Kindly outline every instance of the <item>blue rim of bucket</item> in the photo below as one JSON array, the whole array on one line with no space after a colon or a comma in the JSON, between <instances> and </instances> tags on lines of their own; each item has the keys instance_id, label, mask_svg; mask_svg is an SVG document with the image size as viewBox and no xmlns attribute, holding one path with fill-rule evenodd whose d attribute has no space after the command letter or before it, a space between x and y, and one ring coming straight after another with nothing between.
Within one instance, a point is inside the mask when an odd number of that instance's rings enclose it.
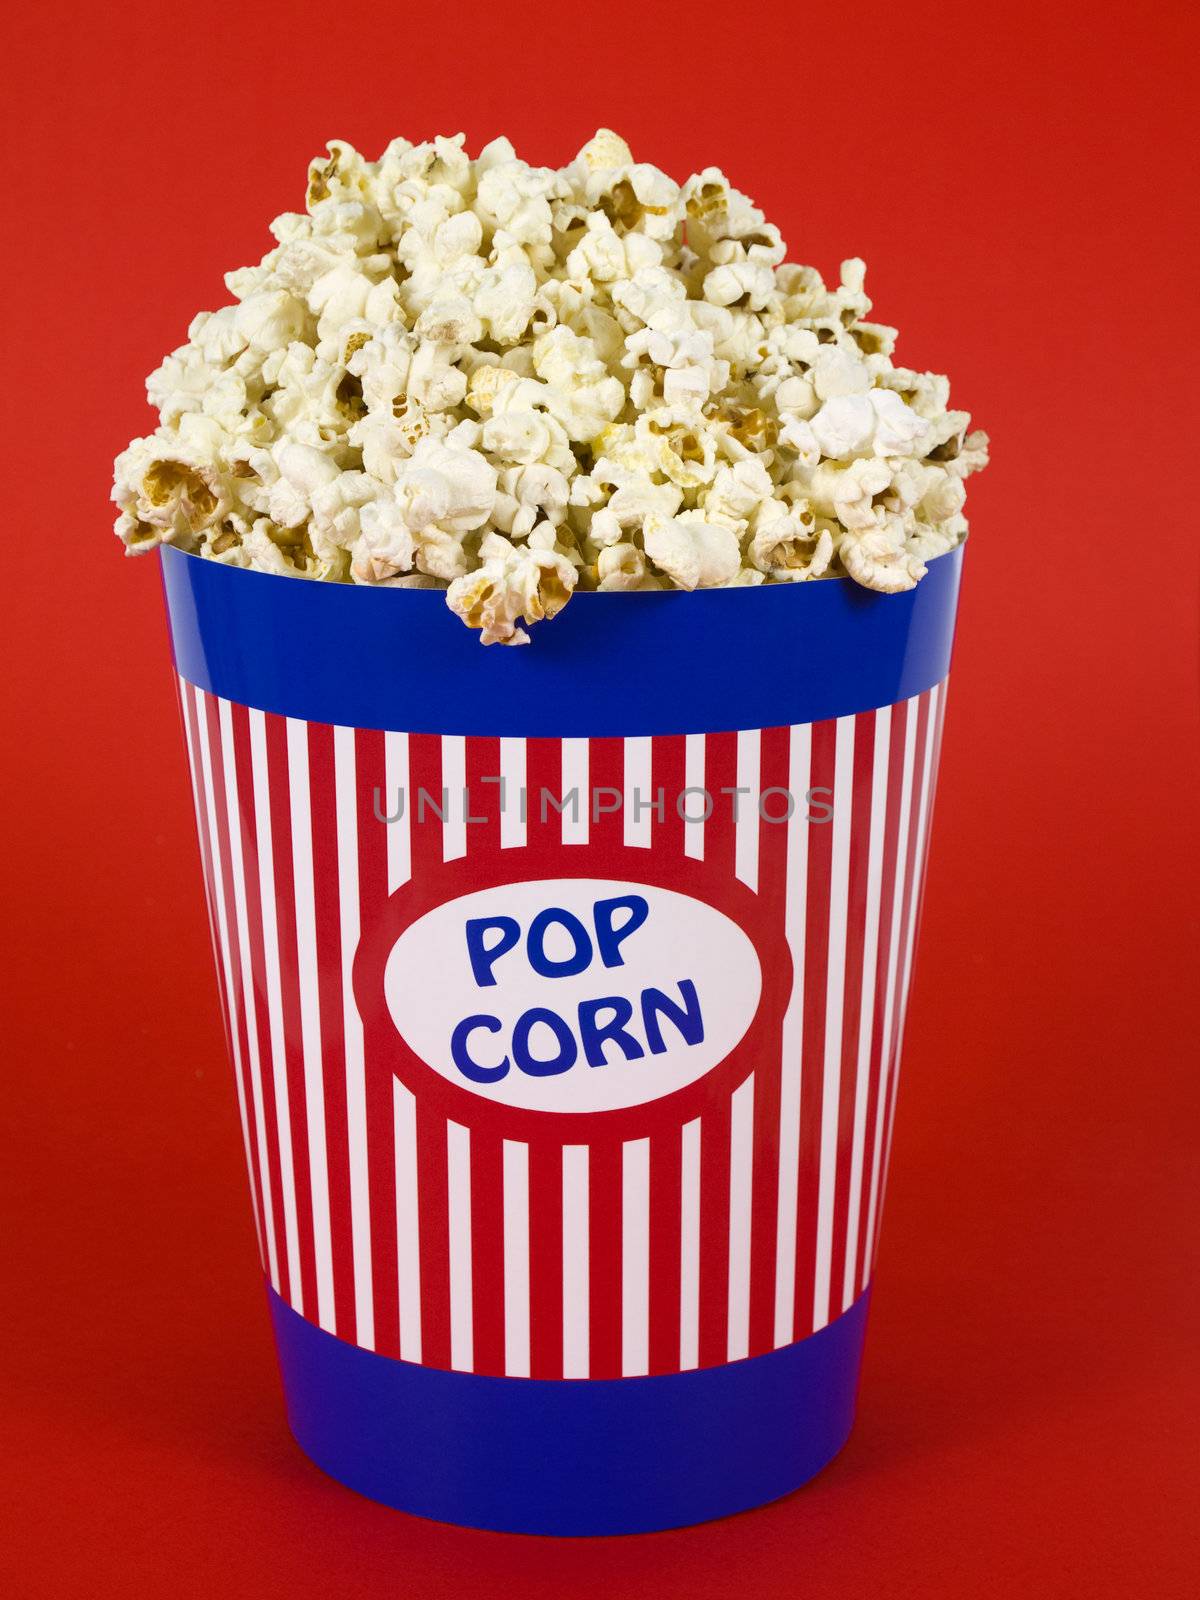
<instances>
[{"instance_id":1,"label":"blue rim of bucket","mask_svg":"<svg viewBox=\"0 0 1200 1600\"><path fill-rule=\"evenodd\" d=\"M431 734L569 737L702 733L813 722L892 704L926 691L947 676L963 556L961 547L930 562L926 577L912 590L896 595L875 594L845 579L702 592L578 593L557 617L534 627L526 647L487 647L447 609L444 592L319 583L236 569L164 546L161 561L176 667L184 679L218 697L307 721Z\"/></svg>"},{"instance_id":2,"label":"blue rim of bucket","mask_svg":"<svg viewBox=\"0 0 1200 1600\"><path fill-rule=\"evenodd\" d=\"M842 1449L852 1425L870 1293L817 1333L773 1352L715 1367L667 1375L603 1380L506 1378L434 1369L376 1354L336 1338L298 1315L267 1286L291 1429L303 1451L330 1476L371 1499L426 1518L484 1529L531 1534L592 1535L649 1532L693 1524L757 1507L794 1490L818 1473Z\"/></svg>"}]
</instances>

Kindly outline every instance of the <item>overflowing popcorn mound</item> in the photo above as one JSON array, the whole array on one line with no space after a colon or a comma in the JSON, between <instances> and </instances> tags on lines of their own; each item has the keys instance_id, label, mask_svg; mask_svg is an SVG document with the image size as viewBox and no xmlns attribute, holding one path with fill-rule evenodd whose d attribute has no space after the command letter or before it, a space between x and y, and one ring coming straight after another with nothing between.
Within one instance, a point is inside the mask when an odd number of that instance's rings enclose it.
<instances>
[{"instance_id":1,"label":"overflowing popcorn mound","mask_svg":"<svg viewBox=\"0 0 1200 1600\"><path fill-rule=\"evenodd\" d=\"M577 590L691 589L846 576L875 591L905 591L966 534L964 478L987 462L987 438L949 405L946 378L892 365L896 330L870 321L861 260L843 262L838 287L828 289L815 269L786 262L779 231L712 166L678 185L603 129L561 170L529 166L500 138L469 160L462 135L415 146L399 138L373 163L340 141L310 166L306 214L284 213L271 225L278 247L225 280L237 303L194 318L187 339L146 382L161 425L115 461L116 531L133 554L167 543L229 565L330 582L445 588L448 605L488 643L527 641L522 625L555 615Z\"/></svg>"}]
</instances>

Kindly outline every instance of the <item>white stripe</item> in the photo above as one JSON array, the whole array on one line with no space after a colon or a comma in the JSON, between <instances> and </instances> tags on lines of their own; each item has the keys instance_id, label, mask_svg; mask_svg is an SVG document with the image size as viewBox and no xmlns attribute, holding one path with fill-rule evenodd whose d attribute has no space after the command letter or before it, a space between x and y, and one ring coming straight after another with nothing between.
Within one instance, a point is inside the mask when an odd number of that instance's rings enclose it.
<instances>
[{"instance_id":1,"label":"white stripe","mask_svg":"<svg viewBox=\"0 0 1200 1600\"><path fill-rule=\"evenodd\" d=\"M761 730L740 730L737 735L736 785L739 790L750 790L748 794L736 794L735 851L735 875L757 893L758 887L759 853L759 817L761 746Z\"/></svg>"},{"instance_id":2,"label":"white stripe","mask_svg":"<svg viewBox=\"0 0 1200 1600\"><path fill-rule=\"evenodd\" d=\"M892 1149L901 1059L911 979L912 962L917 931L917 913L928 845L933 751L939 689L931 691L922 774L922 789L917 829L906 937L898 1001L899 1013L880 1189L879 1214L876 1221L875 1244L877 1249Z\"/></svg>"},{"instance_id":3,"label":"white stripe","mask_svg":"<svg viewBox=\"0 0 1200 1600\"><path fill-rule=\"evenodd\" d=\"M927 864L931 830L932 790L937 775L934 769L936 722L941 713L940 700L944 693L945 682L931 690L922 778L922 795L917 834L917 853L914 870L911 911L905 958L904 977L901 989L901 1008L897 1052L902 1048L911 988L912 966L917 935L917 916Z\"/></svg>"},{"instance_id":4,"label":"white stripe","mask_svg":"<svg viewBox=\"0 0 1200 1600\"><path fill-rule=\"evenodd\" d=\"M276 1294L280 1289L262 1087L262 1073L258 1047L257 1017L249 939L244 866L231 717L230 701L219 699L218 706L221 746L223 755L226 813L230 852L230 865L240 957L242 1007L244 1011L252 1097L254 1108L269 1275Z\"/></svg>"},{"instance_id":5,"label":"white stripe","mask_svg":"<svg viewBox=\"0 0 1200 1600\"><path fill-rule=\"evenodd\" d=\"M204 817L201 787L202 780L199 756L193 740L187 702L190 698L190 685L177 674L184 734L187 748L202 872L204 868L204 842L208 834ZM219 978L221 970L220 948L212 884L206 874L204 886L215 972ZM222 1006L223 1021L228 1042L230 1023L227 1008Z\"/></svg>"},{"instance_id":6,"label":"white stripe","mask_svg":"<svg viewBox=\"0 0 1200 1600\"><path fill-rule=\"evenodd\" d=\"M867 1256L866 1274L869 1279L873 1261L876 1217L880 1194L881 1163L883 1148L883 1127L887 1112L890 1062L890 1037L902 932L900 924L904 878L907 859L907 842L914 760L915 698L905 702L905 747L897 835L895 878L892 897L889 959L885 990L873 1149L873 1163L866 1224Z\"/></svg>"},{"instance_id":7,"label":"white stripe","mask_svg":"<svg viewBox=\"0 0 1200 1600\"><path fill-rule=\"evenodd\" d=\"M706 802L703 793L688 793L686 801L686 817L684 831L684 853L688 858L702 860L704 855L704 835ZM688 734L685 738L685 790L703 791L705 783L705 737L701 734Z\"/></svg>"},{"instance_id":8,"label":"white stripe","mask_svg":"<svg viewBox=\"0 0 1200 1600\"><path fill-rule=\"evenodd\" d=\"M527 814L530 805L538 806L540 797L526 795L526 741L522 738L501 738L499 742L501 789L504 801L500 816L500 848L517 848L525 845L527 834ZM485 809L497 804L494 792L486 801ZM488 789L495 790L496 785L488 785Z\"/></svg>"},{"instance_id":9,"label":"white stripe","mask_svg":"<svg viewBox=\"0 0 1200 1600\"><path fill-rule=\"evenodd\" d=\"M397 1079L393 1079L393 1095L399 1316L400 1320L400 1355L403 1360L420 1362L422 1349L421 1322L419 1225L415 1096Z\"/></svg>"},{"instance_id":10,"label":"white stripe","mask_svg":"<svg viewBox=\"0 0 1200 1600\"><path fill-rule=\"evenodd\" d=\"M527 1144L505 1140L503 1144L503 1238L504 1274L505 1373L514 1377L529 1377L530 1370L529 1148Z\"/></svg>"},{"instance_id":11,"label":"white stripe","mask_svg":"<svg viewBox=\"0 0 1200 1600\"><path fill-rule=\"evenodd\" d=\"M752 1073L731 1096L729 1255L727 1355L730 1361L745 1358L749 1351L750 1284L754 1126L754 1077Z\"/></svg>"},{"instance_id":12,"label":"white stripe","mask_svg":"<svg viewBox=\"0 0 1200 1600\"><path fill-rule=\"evenodd\" d=\"M441 741L442 795L432 797L440 809L444 804L445 816L442 826L443 858L446 862L466 855L465 791L466 779L465 739L460 736L442 736Z\"/></svg>"},{"instance_id":13,"label":"white stripe","mask_svg":"<svg viewBox=\"0 0 1200 1600\"><path fill-rule=\"evenodd\" d=\"M261 710L249 709L249 725L266 987L280 1164L286 1250L291 1304L297 1312L303 1313L303 1294L300 1269L297 1209L279 955L276 896L265 718Z\"/></svg>"},{"instance_id":14,"label":"white stripe","mask_svg":"<svg viewBox=\"0 0 1200 1600\"><path fill-rule=\"evenodd\" d=\"M259 1213L259 1198L252 1157L248 1112L243 1084L243 1064L240 1046L236 992L233 980L231 952L225 906L224 878L217 831L213 773L209 731L204 698L200 690L192 688L198 719L200 757L216 916L226 1003L226 1025L233 1060L236 1090L261 1264L265 1272L267 1260Z\"/></svg>"},{"instance_id":15,"label":"white stripe","mask_svg":"<svg viewBox=\"0 0 1200 1600\"><path fill-rule=\"evenodd\" d=\"M562 1150L562 1192L563 1374L564 1378L587 1378L589 1365L589 1148L585 1145L567 1145Z\"/></svg>"},{"instance_id":16,"label":"white stripe","mask_svg":"<svg viewBox=\"0 0 1200 1600\"><path fill-rule=\"evenodd\" d=\"M857 1244L861 1215L865 1133L878 954L880 885L887 800L887 781L891 715L890 706L876 711L872 780L872 805L870 825L865 911L862 985L856 1069L856 1079L842 1308L847 1309L855 1297Z\"/></svg>"},{"instance_id":17,"label":"white stripe","mask_svg":"<svg viewBox=\"0 0 1200 1600\"><path fill-rule=\"evenodd\" d=\"M292 838L294 896L296 915L298 980L310 1180L319 1325L327 1332L336 1333L325 1115L325 1107L316 934L308 734L307 723L289 718L287 722L288 771Z\"/></svg>"},{"instance_id":18,"label":"white stripe","mask_svg":"<svg viewBox=\"0 0 1200 1600\"><path fill-rule=\"evenodd\" d=\"M448 1120L447 1128L448 1224L450 1345L451 1368L470 1372L473 1366L473 1301L471 1249L470 1136L468 1128Z\"/></svg>"},{"instance_id":19,"label":"white stripe","mask_svg":"<svg viewBox=\"0 0 1200 1600\"><path fill-rule=\"evenodd\" d=\"M654 813L652 809L655 798L652 787L652 739L648 736L624 738L623 820L625 845L631 847L648 847L651 842Z\"/></svg>"},{"instance_id":20,"label":"white stripe","mask_svg":"<svg viewBox=\"0 0 1200 1600\"><path fill-rule=\"evenodd\" d=\"M360 925L355 729L339 726L333 729L343 1016L350 1202L357 1345L371 1350L375 1345L370 1223L370 1200L363 1028L353 988L352 975Z\"/></svg>"},{"instance_id":21,"label":"white stripe","mask_svg":"<svg viewBox=\"0 0 1200 1600\"><path fill-rule=\"evenodd\" d=\"M681 1130L681 1189L680 1370L697 1368L699 1357L700 1152L700 1118L685 1123Z\"/></svg>"},{"instance_id":22,"label":"white stripe","mask_svg":"<svg viewBox=\"0 0 1200 1600\"><path fill-rule=\"evenodd\" d=\"M588 840L590 811L589 776L589 744L587 738L566 738L561 741L561 792L558 799L565 807L562 814L561 838L563 845L586 844ZM574 795L574 803L568 803L568 797Z\"/></svg>"},{"instance_id":23,"label":"white stripe","mask_svg":"<svg viewBox=\"0 0 1200 1600\"><path fill-rule=\"evenodd\" d=\"M803 986L806 940L806 908L808 857L807 795L811 771L811 725L804 724L791 727L789 757L789 788L796 801L787 825L787 886L785 910L785 929L793 967L793 983L783 1023L780 1092L780 1127L774 1336L776 1347L792 1342L795 1329L794 1311L803 1033Z\"/></svg>"},{"instance_id":24,"label":"white stripe","mask_svg":"<svg viewBox=\"0 0 1200 1600\"><path fill-rule=\"evenodd\" d=\"M649 1371L649 1138L624 1142L622 1160L622 1375L641 1376Z\"/></svg>"},{"instance_id":25,"label":"white stripe","mask_svg":"<svg viewBox=\"0 0 1200 1600\"><path fill-rule=\"evenodd\" d=\"M882 1162L879 1175L878 1208L874 1226L874 1242L877 1249L882 1219L895 1108L911 952L915 927L915 910L922 841L924 795L914 820L913 812L918 803L918 785L926 771L931 750L928 721L920 774L915 768L915 739L921 695L912 700L912 724L909 737L913 745L913 769L909 791L909 812L906 827L905 886L901 887L897 925L898 950L892 997L893 1005L889 1037L895 1039L886 1088ZM910 832L913 836L911 847L906 844Z\"/></svg>"},{"instance_id":26,"label":"white stripe","mask_svg":"<svg viewBox=\"0 0 1200 1600\"><path fill-rule=\"evenodd\" d=\"M835 743L834 810L832 821L831 867L821 1124L813 1301L813 1330L819 1330L829 1321L834 1216L839 1132L851 822L853 813L855 717L846 715L837 720Z\"/></svg>"},{"instance_id":27,"label":"white stripe","mask_svg":"<svg viewBox=\"0 0 1200 1600\"><path fill-rule=\"evenodd\" d=\"M402 802L402 816L386 824L388 892L393 893L410 878L411 870L411 833L412 798L409 792L409 754L407 733L385 732L385 795L382 808L385 817L392 818Z\"/></svg>"}]
</instances>

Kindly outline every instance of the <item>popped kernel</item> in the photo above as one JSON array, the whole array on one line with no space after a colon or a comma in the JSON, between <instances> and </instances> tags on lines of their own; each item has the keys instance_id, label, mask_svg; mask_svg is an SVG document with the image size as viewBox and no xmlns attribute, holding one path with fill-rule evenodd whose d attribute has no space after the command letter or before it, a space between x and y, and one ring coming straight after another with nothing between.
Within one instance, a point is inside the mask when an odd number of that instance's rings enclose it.
<instances>
[{"instance_id":1,"label":"popped kernel","mask_svg":"<svg viewBox=\"0 0 1200 1600\"><path fill-rule=\"evenodd\" d=\"M892 364L896 330L870 320L863 261L848 257L832 286L813 268L786 261L780 231L713 165L678 184L601 128L563 169L529 166L502 137L470 158L462 134L416 145L398 138L373 162L340 140L309 165L304 207L271 223L274 246L258 264L225 275L234 304L193 317L184 343L146 381L160 426L117 456L114 471L115 530L131 555L166 543L221 563L316 581L444 589L449 606L488 643L523 644L529 625L557 614L577 588L605 591L736 586L842 578L888 594L913 587L930 561L966 537L965 478L987 464L988 441L951 402L945 377Z\"/></svg>"}]
</instances>

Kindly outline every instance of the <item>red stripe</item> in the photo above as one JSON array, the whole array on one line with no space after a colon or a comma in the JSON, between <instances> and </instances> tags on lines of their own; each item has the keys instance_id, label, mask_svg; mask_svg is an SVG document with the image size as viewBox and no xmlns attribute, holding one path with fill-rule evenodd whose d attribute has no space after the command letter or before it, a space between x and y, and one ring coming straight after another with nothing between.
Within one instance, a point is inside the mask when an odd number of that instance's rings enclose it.
<instances>
[{"instance_id":1,"label":"red stripe","mask_svg":"<svg viewBox=\"0 0 1200 1600\"><path fill-rule=\"evenodd\" d=\"M409 734L408 738L409 784L407 804L410 821L411 872L413 879L419 879L440 868L443 858L442 826L430 803L419 804L419 793L423 790L434 804L440 807L442 784L441 742L438 736Z\"/></svg>"},{"instance_id":2,"label":"red stripe","mask_svg":"<svg viewBox=\"0 0 1200 1600\"><path fill-rule=\"evenodd\" d=\"M703 1109L700 1131L700 1211L699 1364L703 1366L725 1363L728 1353L729 1215L731 1104L727 1094ZM705 828L705 861L733 877L735 860L734 797L721 791L734 789L737 782L737 733L722 733L706 736L705 783L714 801L712 814ZM736 797L744 804L747 797Z\"/></svg>"},{"instance_id":3,"label":"red stripe","mask_svg":"<svg viewBox=\"0 0 1200 1600\"><path fill-rule=\"evenodd\" d=\"M791 982L782 982L779 973L763 973L764 1004L773 1004L779 1020L763 1059L755 1068L749 1342L750 1356L773 1349L774 1333L782 1051L782 1023ZM759 835L759 892L765 918L774 929L779 948L786 951L787 818L778 822L761 821ZM786 727L764 730L761 739L761 790L789 787L791 730ZM783 796L771 796L765 804L769 816L783 816Z\"/></svg>"},{"instance_id":4,"label":"red stripe","mask_svg":"<svg viewBox=\"0 0 1200 1600\"><path fill-rule=\"evenodd\" d=\"M536 851L540 844L556 844L561 840L562 823L556 806L563 803L562 747L558 739L532 738L526 741L526 785L528 793L527 838L530 849ZM541 802L543 790L554 797L555 805ZM581 795L578 803L581 808L585 800ZM569 807L565 815L572 816Z\"/></svg>"},{"instance_id":5,"label":"red stripe","mask_svg":"<svg viewBox=\"0 0 1200 1600\"><path fill-rule=\"evenodd\" d=\"M611 811L604 809L602 814L596 815L596 807L607 808L613 805L613 790L621 797L624 793L624 741L618 737L589 740L589 755L588 794L581 796L581 804L586 805L590 823L588 854L590 863L598 870L604 866L606 853L623 845L625 812L623 803Z\"/></svg>"},{"instance_id":6,"label":"red stripe","mask_svg":"<svg viewBox=\"0 0 1200 1600\"><path fill-rule=\"evenodd\" d=\"M590 1347L589 1377L596 1378L621 1377L622 1367L622 1147L619 1141L594 1142L589 1149L589 1219Z\"/></svg>"},{"instance_id":7,"label":"red stripe","mask_svg":"<svg viewBox=\"0 0 1200 1600\"><path fill-rule=\"evenodd\" d=\"M266 980L256 812L249 735L249 713L243 705L231 704L231 727L238 808L251 975L255 1002L255 1030L271 1191L279 1291L285 1302L291 1299L290 1276L286 1242L278 1114L275 1092Z\"/></svg>"},{"instance_id":8,"label":"red stripe","mask_svg":"<svg viewBox=\"0 0 1200 1600\"><path fill-rule=\"evenodd\" d=\"M731 1122L731 1102L727 1096L702 1113L700 1131L700 1219L699 1366L722 1364L728 1357L729 1232L729 1201Z\"/></svg>"},{"instance_id":9,"label":"red stripe","mask_svg":"<svg viewBox=\"0 0 1200 1600\"><path fill-rule=\"evenodd\" d=\"M649 1149L649 1373L678 1372L680 1356L682 1130L677 1127L651 1137Z\"/></svg>"},{"instance_id":10,"label":"red stripe","mask_svg":"<svg viewBox=\"0 0 1200 1600\"><path fill-rule=\"evenodd\" d=\"M386 1356L399 1356L399 1301L397 1261L393 1079L382 1063L367 1061L365 1065L366 1132L370 1186L370 1220L375 1351ZM388 816L384 734L377 730L358 730L355 735L356 786L360 927L367 929L378 915L387 898L387 829L377 812Z\"/></svg>"},{"instance_id":11,"label":"red stripe","mask_svg":"<svg viewBox=\"0 0 1200 1600\"><path fill-rule=\"evenodd\" d=\"M563 1357L562 1251L563 1247L562 1146L535 1143L529 1149L531 1376L535 1378L561 1378Z\"/></svg>"},{"instance_id":12,"label":"red stripe","mask_svg":"<svg viewBox=\"0 0 1200 1600\"><path fill-rule=\"evenodd\" d=\"M467 853L473 856L498 852L500 837L501 785L483 780L501 777L500 739L492 737L469 737L464 740L465 758L464 764L468 803L465 815L471 819L466 826ZM521 797L514 786L513 793L503 792L504 810L510 816L517 816ZM451 796L451 805L457 808L461 797Z\"/></svg>"},{"instance_id":13,"label":"red stripe","mask_svg":"<svg viewBox=\"0 0 1200 1600\"><path fill-rule=\"evenodd\" d=\"M417 1179L419 1198L422 1364L449 1369L450 1362L449 1253L447 1147L446 1119L429 1111L418 1097L416 1105Z\"/></svg>"},{"instance_id":14,"label":"red stripe","mask_svg":"<svg viewBox=\"0 0 1200 1600\"><path fill-rule=\"evenodd\" d=\"M919 698L908 831L899 938L899 960L887 1058L888 1068L884 1092L884 1122L880 1180L874 1236L870 1244L873 1255L878 1250L895 1117L903 1024L910 973L904 965L912 930L916 903L921 839L920 826L924 786L924 760L929 726L929 696L927 692Z\"/></svg>"},{"instance_id":15,"label":"red stripe","mask_svg":"<svg viewBox=\"0 0 1200 1600\"><path fill-rule=\"evenodd\" d=\"M428 1111L418 1096L416 1103L417 1164L421 1306L422 1362L427 1365L449 1368L450 1356L447 1133L445 1118ZM418 790L424 788L439 806L441 802L442 771L440 738L430 735L408 735L409 789L407 800L410 824L411 876L418 881L439 869L443 858L442 825L428 805L423 816L417 802Z\"/></svg>"},{"instance_id":16,"label":"red stripe","mask_svg":"<svg viewBox=\"0 0 1200 1600\"><path fill-rule=\"evenodd\" d=\"M196 697L200 692L180 678L181 711L190 732L189 754L191 759L197 817L197 829L222 1021L229 1060L233 1064L233 1048L230 1030L230 1008L221 956L217 917L215 882L209 836L210 821L204 787L200 748L201 735L196 709Z\"/></svg>"},{"instance_id":17,"label":"red stripe","mask_svg":"<svg viewBox=\"0 0 1200 1600\"><path fill-rule=\"evenodd\" d=\"M821 1143L833 823L827 814L835 781L836 721L828 720L813 725L810 788L814 793L810 813L816 820L808 824L808 865L802 1047L799 1164L794 1315L796 1340L806 1337L814 1327L814 1291Z\"/></svg>"},{"instance_id":18,"label":"red stripe","mask_svg":"<svg viewBox=\"0 0 1200 1600\"><path fill-rule=\"evenodd\" d=\"M651 1374L678 1371L680 1358L681 1223L681 1177L682 1132L677 1127L652 1136L649 1151L649 1368ZM657 736L652 743L651 788L664 791L665 807L662 821L652 814L652 846L675 860L682 874L686 869L684 850L685 830L675 802L685 786L685 740L683 736Z\"/></svg>"},{"instance_id":19,"label":"red stripe","mask_svg":"<svg viewBox=\"0 0 1200 1600\"><path fill-rule=\"evenodd\" d=\"M856 1280L860 1293L866 1286L870 1272L868 1233L869 1201L875 1173L875 1130L880 1116L884 1050L884 1029L889 968L894 935L893 912L899 841L899 826L907 729L906 702L891 707L886 810L883 832L883 856L879 888L880 908L872 1031L868 1069L869 1081L865 1132L862 1190L863 1199L856 1242Z\"/></svg>"},{"instance_id":20,"label":"red stripe","mask_svg":"<svg viewBox=\"0 0 1200 1600\"><path fill-rule=\"evenodd\" d=\"M293 864L292 822L288 782L287 726L285 718L268 713L265 722L274 875L276 898L281 1001L289 1100L301 1289L305 1314L314 1322L317 1317L317 1292L310 1161L307 1128L307 1103L303 1064Z\"/></svg>"},{"instance_id":21,"label":"red stripe","mask_svg":"<svg viewBox=\"0 0 1200 1600\"><path fill-rule=\"evenodd\" d=\"M947 694L947 685L944 679L939 691L936 721L932 731L933 745L930 775L930 790L921 855L916 912L916 924L918 939L922 923L934 810L940 769ZM915 950L909 977L909 993L911 991L916 955Z\"/></svg>"},{"instance_id":22,"label":"red stripe","mask_svg":"<svg viewBox=\"0 0 1200 1600\"><path fill-rule=\"evenodd\" d=\"M501 1376L505 1370L503 1190L502 1140L475 1128L470 1141L471 1180L470 1184L473 1336L473 1370ZM483 782L501 776L500 740L492 737L468 737L465 741L465 776L468 820L465 829L467 855L474 861L488 860L499 854L501 829L501 787L495 782ZM503 809L510 817L518 816L522 798L516 785L511 792L503 791ZM460 796L450 796L450 805L458 807Z\"/></svg>"},{"instance_id":23,"label":"red stripe","mask_svg":"<svg viewBox=\"0 0 1200 1600\"><path fill-rule=\"evenodd\" d=\"M350 1342L356 1341L356 1321L350 1191L340 929L339 884L333 729L325 724L309 724L308 731L314 871L315 924L330 1207L335 1323L336 1335Z\"/></svg>"},{"instance_id":24,"label":"red stripe","mask_svg":"<svg viewBox=\"0 0 1200 1600\"><path fill-rule=\"evenodd\" d=\"M203 698L203 725L211 772L218 857L222 877L225 924L230 956L230 1028L235 1031L241 1061L242 1094L245 1107L254 1205L257 1210L260 1234L265 1249L267 1234L263 1204L262 1174L259 1167L256 1114L248 1063L248 1042L242 991L240 949L233 892L224 779L224 761L220 738L217 700L205 694Z\"/></svg>"},{"instance_id":25,"label":"red stripe","mask_svg":"<svg viewBox=\"0 0 1200 1600\"><path fill-rule=\"evenodd\" d=\"M663 817L660 822L656 812L651 812L652 844L655 849L668 853L677 863L681 872L686 872L687 868L684 852L686 834L685 823L679 812L678 800L684 789L686 780L686 739L683 735L657 736L652 740L651 785L654 791L662 790L664 801Z\"/></svg>"},{"instance_id":26,"label":"red stripe","mask_svg":"<svg viewBox=\"0 0 1200 1600\"><path fill-rule=\"evenodd\" d=\"M562 1146L534 1142L529 1148L530 1308L531 1376L538 1378L562 1378L563 1342L563 1294ZM547 804L543 817L541 798L543 788L562 802L562 746L558 740L542 738L526 740L526 783L529 795L527 834L530 849L535 852L542 843L556 844L561 837L561 822L558 812Z\"/></svg>"},{"instance_id":27,"label":"red stripe","mask_svg":"<svg viewBox=\"0 0 1200 1600\"><path fill-rule=\"evenodd\" d=\"M858 1046L861 1015L870 851L875 722L875 712L866 712L855 718L852 780L853 790L848 874L838 1138L836 1158L829 1307L826 1313L830 1320L841 1314L846 1256L857 1076Z\"/></svg>"},{"instance_id":28,"label":"red stripe","mask_svg":"<svg viewBox=\"0 0 1200 1600\"><path fill-rule=\"evenodd\" d=\"M504 1270L503 1208L504 1204L502 1139L472 1128L470 1144L473 1347L473 1371L500 1376L505 1372Z\"/></svg>"},{"instance_id":29,"label":"red stripe","mask_svg":"<svg viewBox=\"0 0 1200 1600\"><path fill-rule=\"evenodd\" d=\"M589 1324L590 1376L595 1377L618 1377L622 1372L622 1151L620 1143L609 1141L592 1145L589 1152ZM593 799L606 807L612 804L612 793L597 795L599 788L624 794L624 741L618 737L589 740L589 868L601 874L612 851L623 847L624 807L595 816Z\"/></svg>"}]
</instances>

